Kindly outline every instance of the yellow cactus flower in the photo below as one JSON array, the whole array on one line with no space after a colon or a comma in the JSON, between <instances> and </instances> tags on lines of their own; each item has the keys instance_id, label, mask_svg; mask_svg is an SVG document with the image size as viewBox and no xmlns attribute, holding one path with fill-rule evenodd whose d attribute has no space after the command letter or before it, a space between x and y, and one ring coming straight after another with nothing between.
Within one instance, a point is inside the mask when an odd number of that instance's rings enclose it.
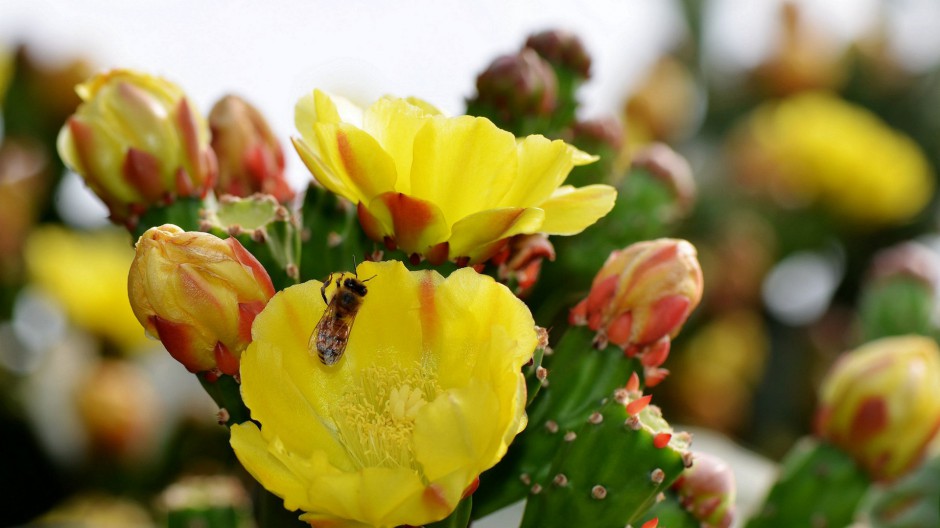
<instances>
[{"instance_id":1,"label":"yellow cactus flower","mask_svg":"<svg viewBox=\"0 0 940 528\"><path fill-rule=\"evenodd\" d=\"M256 258L233 237L223 240L209 233L187 232L170 223L147 230L136 243L136 255L130 267L126 287L134 315L149 334L160 339L169 353L192 373L207 372L210 380L221 374L237 375L239 366L239 357L251 339L251 327L255 318L275 292L269 275Z\"/></svg>"},{"instance_id":2,"label":"yellow cactus flower","mask_svg":"<svg viewBox=\"0 0 940 528\"><path fill-rule=\"evenodd\" d=\"M24 253L28 274L31 280L61 304L71 321L95 334L106 337L123 350L130 351L146 342L128 302L125 275L134 255L125 233L108 230L92 233L82 233L53 226L47 226L33 230L27 239Z\"/></svg>"},{"instance_id":3,"label":"yellow cactus flower","mask_svg":"<svg viewBox=\"0 0 940 528\"><path fill-rule=\"evenodd\" d=\"M345 353L337 363L327 367L307 345L325 307L317 280L290 287L275 295L254 322L252 343L242 356L242 394L254 421L231 427L231 443L242 464L266 488L283 499L286 509L305 511L301 518L315 526L345 527L423 525L448 516L481 472L491 467L504 455L510 442L525 426L526 385L520 368L530 360L538 342L533 318L526 307L506 287L465 267L445 279L434 271L409 272L399 261L359 264L357 277L369 278L368 291L353 324Z\"/></svg>"},{"instance_id":4,"label":"yellow cactus flower","mask_svg":"<svg viewBox=\"0 0 940 528\"><path fill-rule=\"evenodd\" d=\"M128 70L114 70L95 76L75 88L83 102L60 130L57 146L60 156L69 168L82 175L88 185L107 205L115 222L134 222L134 216L152 205L168 201L177 197L202 196L211 188L215 178L216 159L209 145L209 131L204 119L191 105L180 87L164 79Z\"/></svg>"},{"instance_id":5,"label":"yellow cactus flower","mask_svg":"<svg viewBox=\"0 0 940 528\"><path fill-rule=\"evenodd\" d=\"M740 129L732 151L740 176L748 183L765 190L786 204L817 203L838 217L854 225L874 227L897 224L910 220L928 204L934 191L934 177L924 153L912 139L891 128L869 111L826 93L808 92L759 107Z\"/></svg>"},{"instance_id":6,"label":"yellow cactus flower","mask_svg":"<svg viewBox=\"0 0 940 528\"><path fill-rule=\"evenodd\" d=\"M534 135L519 139L484 118L467 116L445 117L426 102L388 97L382 98L363 111L344 99L316 91L297 102L295 120L302 137L293 139L294 146L313 175L324 187L357 205L361 225L370 238L406 252L414 258L425 257L435 265L449 259L463 265L484 262L505 246L510 237L520 234L574 235L594 223L612 209L617 192L607 185L591 185L580 188L561 185L574 166L589 163L596 159L561 141Z\"/></svg>"},{"instance_id":7,"label":"yellow cactus flower","mask_svg":"<svg viewBox=\"0 0 940 528\"><path fill-rule=\"evenodd\" d=\"M935 341L928 337L910 335L877 339L842 356L826 376L820 388L820 404L816 419L817 433L848 453L876 479L891 480L907 472L921 460L940 428L940 350Z\"/></svg>"}]
</instances>

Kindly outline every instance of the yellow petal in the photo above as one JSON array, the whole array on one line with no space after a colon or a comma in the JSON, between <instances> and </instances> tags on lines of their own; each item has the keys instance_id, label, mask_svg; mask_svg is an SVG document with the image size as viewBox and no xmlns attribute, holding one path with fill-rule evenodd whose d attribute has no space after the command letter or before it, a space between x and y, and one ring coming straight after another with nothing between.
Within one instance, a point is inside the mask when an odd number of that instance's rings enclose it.
<instances>
[{"instance_id":1,"label":"yellow petal","mask_svg":"<svg viewBox=\"0 0 940 528\"><path fill-rule=\"evenodd\" d=\"M462 116L455 118L434 117L428 120L415 137L411 176L411 195L437 204L444 213L450 225L464 217L476 212L494 207L498 203L508 188L507 184L515 175L517 166L515 140L511 133L499 129L487 119Z\"/></svg>"},{"instance_id":2,"label":"yellow petal","mask_svg":"<svg viewBox=\"0 0 940 528\"><path fill-rule=\"evenodd\" d=\"M333 176L332 180L340 180L349 192L354 203L367 202L379 194L390 191L394 188L396 177L394 162L373 137L356 127L345 124L321 124L314 126L320 154L320 160Z\"/></svg>"},{"instance_id":3,"label":"yellow petal","mask_svg":"<svg viewBox=\"0 0 940 528\"><path fill-rule=\"evenodd\" d=\"M542 231L547 234L564 235L573 235L579 233L607 214L613 208L617 194L615 189L607 185L596 184L575 189L571 186L564 186L557 189L553 195L539 206L545 211L545 219L542 226Z\"/></svg>"},{"instance_id":4,"label":"yellow petal","mask_svg":"<svg viewBox=\"0 0 940 528\"><path fill-rule=\"evenodd\" d=\"M512 186L500 202L501 206L517 206L526 207L537 206L549 197L564 181L574 166L593 162L599 158L590 156L560 140L550 140L540 135L531 135L517 142L517 147L519 163L518 174L512 181Z\"/></svg>"},{"instance_id":5,"label":"yellow petal","mask_svg":"<svg viewBox=\"0 0 940 528\"><path fill-rule=\"evenodd\" d=\"M450 258L470 257L470 264L487 260L492 254L486 251L498 249L493 247L497 242L517 234L540 232L545 215L541 209L531 208L508 208L491 209L472 214L456 222L453 226L449 241Z\"/></svg>"},{"instance_id":6,"label":"yellow petal","mask_svg":"<svg viewBox=\"0 0 940 528\"><path fill-rule=\"evenodd\" d=\"M430 247L448 239L449 230L444 214L435 204L395 192L387 192L368 202L367 210L372 218L364 218L360 213L360 220L367 234L378 240L383 240L373 235L378 231L392 239L399 249L407 253L423 254Z\"/></svg>"},{"instance_id":7,"label":"yellow petal","mask_svg":"<svg viewBox=\"0 0 940 528\"><path fill-rule=\"evenodd\" d=\"M336 175L331 168L326 165L314 151L311 144L300 138L292 137L291 140L295 148L301 159L314 176L316 180L328 190L351 201L355 200L357 193L348 187L345 182Z\"/></svg>"},{"instance_id":8,"label":"yellow petal","mask_svg":"<svg viewBox=\"0 0 940 528\"><path fill-rule=\"evenodd\" d=\"M394 161L399 175L409 175L411 170L415 136L422 126L428 121L430 114L423 109L399 98L385 97L376 102L368 108L364 115L363 129L377 140ZM395 190L406 194L410 192L410 177L401 177L396 181Z\"/></svg>"},{"instance_id":9,"label":"yellow petal","mask_svg":"<svg viewBox=\"0 0 940 528\"><path fill-rule=\"evenodd\" d=\"M259 482L263 482L266 488L283 499L285 508L289 510L295 510L308 505L307 494L308 481L297 474L287 465L274 455L269 448L268 442L263 439L257 426L251 422L233 425L231 429L230 443L239 460L248 472Z\"/></svg>"}]
</instances>

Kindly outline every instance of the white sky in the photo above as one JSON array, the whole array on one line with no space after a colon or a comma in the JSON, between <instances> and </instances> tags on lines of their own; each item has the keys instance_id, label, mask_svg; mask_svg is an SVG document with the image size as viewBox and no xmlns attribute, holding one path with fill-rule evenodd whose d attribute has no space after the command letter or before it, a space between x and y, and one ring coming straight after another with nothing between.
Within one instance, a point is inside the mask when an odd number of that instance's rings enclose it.
<instances>
[{"instance_id":1,"label":"white sky","mask_svg":"<svg viewBox=\"0 0 940 528\"><path fill-rule=\"evenodd\" d=\"M463 99L473 93L476 75L496 56L517 50L530 32L552 27L568 28L581 36L594 59L594 77L581 92L586 116L618 110L628 88L660 52L678 39L684 24L670 0L415 0L406 1L336 0L0 0L0 41L26 41L54 55L85 54L102 68L128 67L160 74L180 84L205 114L217 98L229 92L239 93L262 110L288 149L287 139L293 132L293 106L298 97L317 86L366 103L383 94L422 96L451 114L463 111ZM766 50L775 34L773 19L779 0L713 0L715 28L709 42L715 49L750 63ZM801 0L809 16L820 20L837 38L846 39L872 22L877 0ZM920 48L940 48L940 3L935 0L893 0L892 5L909 9L907 38ZM309 177L296 156L288 155L290 181L298 187Z\"/></svg>"}]
</instances>

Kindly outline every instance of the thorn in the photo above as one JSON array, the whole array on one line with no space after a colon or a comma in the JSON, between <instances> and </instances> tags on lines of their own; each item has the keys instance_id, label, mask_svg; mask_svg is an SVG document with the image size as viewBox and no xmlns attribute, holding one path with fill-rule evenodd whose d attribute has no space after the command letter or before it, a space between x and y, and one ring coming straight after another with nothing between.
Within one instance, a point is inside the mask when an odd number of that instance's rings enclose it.
<instances>
[{"instance_id":1,"label":"thorn","mask_svg":"<svg viewBox=\"0 0 940 528\"><path fill-rule=\"evenodd\" d=\"M231 417L229 412L224 408L220 408L217 414L218 425L224 425L228 423Z\"/></svg>"},{"instance_id":2,"label":"thorn","mask_svg":"<svg viewBox=\"0 0 940 528\"><path fill-rule=\"evenodd\" d=\"M691 451L687 451L682 453L681 457L685 468L691 468L693 465L693 457Z\"/></svg>"},{"instance_id":3,"label":"thorn","mask_svg":"<svg viewBox=\"0 0 940 528\"><path fill-rule=\"evenodd\" d=\"M626 405L630 400L630 392L626 389L616 389L613 396L616 402L621 405Z\"/></svg>"},{"instance_id":4,"label":"thorn","mask_svg":"<svg viewBox=\"0 0 940 528\"><path fill-rule=\"evenodd\" d=\"M531 486L531 493L536 495L542 492L542 486L537 483Z\"/></svg>"},{"instance_id":5,"label":"thorn","mask_svg":"<svg viewBox=\"0 0 940 528\"><path fill-rule=\"evenodd\" d=\"M241 226L237 224L235 224L228 227L227 231L230 236L236 237L244 232Z\"/></svg>"},{"instance_id":6,"label":"thorn","mask_svg":"<svg viewBox=\"0 0 940 528\"><path fill-rule=\"evenodd\" d=\"M559 487L566 487L568 484L568 480L565 474L559 473L553 479L553 484Z\"/></svg>"},{"instance_id":7,"label":"thorn","mask_svg":"<svg viewBox=\"0 0 940 528\"><path fill-rule=\"evenodd\" d=\"M342 243L343 239L342 235L334 231L332 231L327 234L327 244L329 248L334 248L338 246Z\"/></svg>"},{"instance_id":8,"label":"thorn","mask_svg":"<svg viewBox=\"0 0 940 528\"><path fill-rule=\"evenodd\" d=\"M547 348L549 342L548 335L548 331L545 327L536 326L536 330L538 341L537 347L544 349Z\"/></svg>"},{"instance_id":9,"label":"thorn","mask_svg":"<svg viewBox=\"0 0 940 528\"><path fill-rule=\"evenodd\" d=\"M654 447L661 449L667 446L672 436L670 433L660 433L655 436L653 441Z\"/></svg>"},{"instance_id":10,"label":"thorn","mask_svg":"<svg viewBox=\"0 0 940 528\"><path fill-rule=\"evenodd\" d=\"M577 434L573 431L569 431L567 432L566 432L563 438L565 442L570 442L574 441L577 437Z\"/></svg>"},{"instance_id":11,"label":"thorn","mask_svg":"<svg viewBox=\"0 0 940 528\"><path fill-rule=\"evenodd\" d=\"M545 388L549 386L549 381L546 377L546 379L542 379L540 382L541 387L544 388Z\"/></svg>"},{"instance_id":12,"label":"thorn","mask_svg":"<svg viewBox=\"0 0 940 528\"><path fill-rule=\"evenodd\" d=\"M588 420L589 423L595 425L602 423L603 419L603 415L599 412L593 412L590 416Z\"/></svg>"},{"instance_id":13,"label":"thorn","mask_svg":"<svg viewBox=\"0 0 940 528\"><path fill-rule=\"evenodd\" d=\"M543 356L550 356L554 354L554 352L553 348L546 346L543 350Z\"/></svg>"},{"instance_id":14,"label":"thorn","mask_svg":"<svg viewBox=\"0 0 940 528\"><path fill-rule=\"evenodd\" d=\"M206 232L210 231L212 227L212 223L207 220L203 219L204 220L200 220L199 227L199 231Z\"/></svg>"},{"instance_id":15,"label":"thorn","mask_svg":"<svg viewBox=\"0 0 940 528\"><path fill-rule=\"evenodd\" d=\"M549 373L547 369L543 367L539 366L536 370L536 378L540 381L545 381Z\"/></svg>"},{"instance_id":16,"label":"thorn","mask_svg":"<svg viewBox=\"0 0 940 528\"><path fill-rule=\"evenodd\" d=\"M308 242L311 238L312 234L310 229L309 228L305 228L303 229L302 229L300 234L301 242Z\"/></svg>"},{"instance_id":17,"label":"thorn","mask_svg":"<svg viewBox=\"0 0 940 528\"><path fill-rule=\"evenodd\" d=\"M279 221L286 221L290 216L288 209L282 205L278 205L278 206L275 210L275 218Z\"/></svg>"},{"instance_id":18,"label":"thorn","mask_svg":"<svg viewBox=\"0 0 940 528\"><path fill-rule=\"evenodd\" d=\"M545 428L548 432L553 434L558 432L559 428L558 423L553 420L548 420L545 424Z\"/></svg>"},{"instance_id":19,"label":"thorn","mask_svg":"<svg viewBox=\"0 0 940 528\"><path fill-rule=\"evenodd\" d=\"M655 502L658 503L664 501L666 498L665 494L663 492L659 492L655 498Z\"/></svg>"},{"instance_id":20,"label":"thorn","mask_svg":"<svg viewBox=\"0 0 940 528\"><path fill-rule=\"evenodd\" d=\"M289 277L295 280L299 280L299 268L296 264L290 263L285 266L285 271L288 276Z\"/></svg>"},{"instance_id":21,"label":"thorn","mask_svg":"<svg viewBox=\"0 0 940 528\"><path fill-rule=\"evenodd\" d=\"M253 231L251 235L252 240L258 243L266 243L268 239L268 235L266 231L262 228L258 228Z\"/></svg>"},{"instance_id":22,"label":"thorn","mask_svg":"<svg viewBox=\"0 0 940 528\"><path fill-rule=\"evenodd\" d=\"M635 431L639 431L642 426L640 421L637 416L630 416L624 421L624 426L630 429Z\"/></svg>"},{"instance_id":23,"label":"thorn","mask_svg":"<svg viewBox=\"0 0 940 528\"><path fill-rule=\"evenodd\" d=\"M594 499L599 500L603 500L607 495L607 489L600 485L594 485L591 490L591 495Z\"/></svg>"},{"instance_id":24,"label":"thorn","mask_svg":"<svg viewBox=\"0 0 940 528\"><path fill-rule=\"evenodd\" d=\"M656 468L651 472L650 477L651 482L657 485L662 484L665 478L665 472L660 468Z\"/></svg>"},{"instance_id":25,"label":"thorn","mask_svg":"<svg viewBox=\"0 0 940 528\"><path fill-rule=\"evenodd\" d=\"M531 484L531 478L528 473L524 473L519 476L520 480L523 484L527 486Z\"/></svg>"}]
</instances>

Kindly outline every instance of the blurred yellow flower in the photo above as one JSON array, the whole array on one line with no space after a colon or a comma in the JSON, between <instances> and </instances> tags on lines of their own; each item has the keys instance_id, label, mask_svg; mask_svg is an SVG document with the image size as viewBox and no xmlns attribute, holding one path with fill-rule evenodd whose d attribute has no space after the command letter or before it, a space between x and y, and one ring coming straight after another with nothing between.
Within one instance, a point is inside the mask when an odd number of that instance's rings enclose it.
<instances>
[{"instance_id":1,"label":"blurred yellow flower","mask_svg":"<svg viewBox=\"0 0 940 528\"><path fill-rule=\"evenodd\" d=\"M934 340L925 336L907 335L880 339L868 343L840 357L821 384L816 422L817 433L854 457L874 478L891 480L905 473L919 463L940 429L940 350Z\"/></svg>"},{"instance_id":2,"label":"blurred yellow flower","mask_svg":"<svg viewBox=\"0 0 940 528\"><path fill-rule=\"evenodd\" d=\"M527 308L507 288L469 269L459 270L446 279L433 271L410 272L398 261L359 264L358 277L370 277L367 295L354 322L345 354L336 365L326 366L308 348L308 340L325 308L317 280L298 285L278 293L258 316L253 327L253 341L242 357L242 395L255 421L232 427L231 443L242 464L263 486L284 499L286 509L306 511L300 518L316 526L343 527L421 525L447 517L479 474L494 465L505 453L510 442L525 426L526 389L521 367L531 358L537 342L534 322Z\"/></svg>"},{"instance_id":3,"label":"blurred yellow flower","mask_svg":"<svg viewBox=\"0 0 940 528\"><path fill-rule=\"evenodd\" d=\"M580 188L561 185L574 166L590 163L596 159L561 141L535 135L518 139L486 119L468 116L446 117L423 101L384 97L363 111L344 99L330 96L318 90L298 101L294 120L302 137L292 139L298 153L320 184L357 205L362 226L370 237L414 256L423 256L435 264L450 260L463 264L484 262L505 246L510 237L521 234L575 235L611 211L617 192L607 185L591 185Z\"/></svg>"},{"instance_id":4,"label":"blurred yellow flower","mask_svg":"<svg viewBox=\"0 0 940 528\"><path fill-rule=\"evenodd\" d=\"M733 154L743 176L789 202L817 202L837 216L860 226L892 225L909 220L925 207L934 192L934 176L922 151L912 139L891 128L869 111L826 93L809 92L758 108L741 129Z\"/></svg>"},{"instance_id":5,"label":"blurred yellow flower","mask_svg":"<svg viewBox=\"0 0 940 528\"><path fill-rule=\"evenodd\" d=\"M128 303L126 273L135 255L126 233L119 231L82 232L70 231L61 227L48 226L34 229L26 243L25 256L28 272L32 281L60 303L71 320L76 324L111 340L124 350L130 350L147 341Z\"/></svg>"}]
</instances>

